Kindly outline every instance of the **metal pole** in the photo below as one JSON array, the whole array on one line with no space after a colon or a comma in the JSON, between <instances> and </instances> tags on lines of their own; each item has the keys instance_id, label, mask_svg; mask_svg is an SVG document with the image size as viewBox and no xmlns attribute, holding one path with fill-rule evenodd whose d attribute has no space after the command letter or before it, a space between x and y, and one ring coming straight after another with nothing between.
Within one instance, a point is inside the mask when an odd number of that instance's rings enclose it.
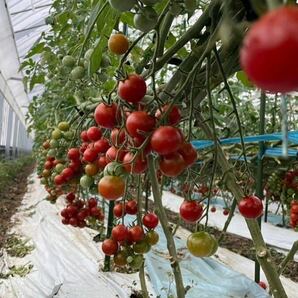
<instances>
[{"instance_id":1,"label":"metal pole","mask_svg":"<svg viewBox=\"0 0 298 298\"><path fill-rule=\"evenodd\" d=\"M259 149L258 158L257 173L256 178L257 176L256 187L256 194L262 201L264 197L263 192L263 158L265 151L265 145L263 141L262 141L260 142L259 143ZM259 130L259 134L262 135L265 133L265 124L266 102L266 96L264 92L261 93L260 104L260 119ZM255 265L255 282L259 282L260 280L260 265L257 259L256 258ZM261 217L262 219L261 215L258 219L258 222L261 230Z\"/></svg>"},{"instance_id":2,"label":"metal pole","mask_svg":"<svg viewBox=\"0 0 298 298\"><path fill-rule=\"evenodd\" d=\"M11 136L12 127L13 117L13 111L11 107L9 106L8 118L7 131L6 140L5 149L5 153L6 159L8 159L10 158L10 154Z\"/></svg>"},{"instance_id":3,"label":"metal pole","mask_svg":"<svg viewBox=\"0 0 298 298\"><path fill-rule=\"evenodd\" d=\"M2 145L1 142L2 135L3 133L2 129L3 123L3 111L4 101L4 97L0 91L0 146ZM1 150L0 153L0 158L2 158L2 149L0 149Z\"/></svg>"},{"instance_id":4,"label":"metal pole","mask_svg":"<svg viewBox=\"0 0 298 298\"><path fill-rule=\"evenodd\" d=\"M15 115L14 129L13 140L13 158L16 158L16 145L18 130L19 118L18 120L16 113Z\"/></svg>"}]
</instances>

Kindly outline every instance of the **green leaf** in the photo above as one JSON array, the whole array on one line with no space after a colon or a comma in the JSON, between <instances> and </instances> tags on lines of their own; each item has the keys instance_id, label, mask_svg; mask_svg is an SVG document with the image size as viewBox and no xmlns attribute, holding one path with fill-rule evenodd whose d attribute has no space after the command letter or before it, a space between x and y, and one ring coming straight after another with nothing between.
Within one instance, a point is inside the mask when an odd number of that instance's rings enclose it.
<instances>
[{"instance_id":1,"label":"green leaf","mask_svg":"<svg viewBox=\"0 0 298 298\"><path fill-rule=\"evenodd\" d=\"M37 74L39 75L35 75L31 78L30 82L29 91L33 91L32 90L36 84L44 84L45 80L45 78L43 74Z\"/></svg>"},{"instance_id":2,"label":"green leaf","mask_svg":"<svg viewBox=\"0 0 298 298\"><path fill-rule=\"evenodd\" d=\"M134 27L134 21L133 23L134 14L131 12L124 12L126 13L122 13L121 18L120 17L121 22L126 24L130 26L130 27Z\"/></svg>"},{"instance_id":3,"label":"green leaf","mask_svg":"<svg viewBox=\"0 0 298 298\"><path fill-rule=\"evenodd\" d=\"M45 43L44 42L40 42L42 43L39 43L32 47L31 49L26 56L26 58L28 58L37 54L39 54L43 52L44 50Z\"/></svg>"}]
</instances>

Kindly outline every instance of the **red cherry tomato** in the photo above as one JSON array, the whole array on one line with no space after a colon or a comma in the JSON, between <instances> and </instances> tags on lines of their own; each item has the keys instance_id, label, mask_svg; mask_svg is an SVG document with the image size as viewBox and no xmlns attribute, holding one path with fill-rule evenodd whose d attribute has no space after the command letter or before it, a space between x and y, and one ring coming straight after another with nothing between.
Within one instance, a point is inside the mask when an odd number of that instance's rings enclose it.
<instances>
[{"instance_id":1,"label":"red cherry tomato","mask_svg":"<svg viewBox=\"0 0 298 298\"><path fill-rule=\"evenodd\" d=\"M162 157L159 163L160 170L162 174L168 177L176 177L182 173L184 171L185 167L185 163L183 158L181 154L180 154L176 152L166 155L162 156Z\"/></svg>"},{"instance_id":2,"label":"red cherry tomato","mask_svg":"<svg viewBox=\"0 0 298 298\"><path fill-rule=\"evenodd\" d=\"M104 169L105 167L108 163L108 162L105 155L103 155L99 157L97 161L97 164L100 169Z\"/></svg>"},{"instance_id":3,"label":"red cherry tomato","mask_svg":"<svg viewBox=\"0 0 298 298\"><path fill-rule=\"evenodd\" d=\"M128 173L140 174L144 172L147 168L147 162L146 158L139 155L136 157L134 157L134 154L130 152L127 152L123 159L123 166Z\"/></svg>"},{"instance_id":4,"label":"red cherry tomato","mask_svg":"<svg viewBox=\"0 0 298 298\"><path fill-rule=\"evenodd\" d=\"M251 28L244 39L243 46L241 50L240 57L241 64L249 79L262 89L272 92L288 92L298 90L298 61L297 57L298 47L297 29L298 25L298 10L297 6L283 6L283 7L270 11L259 19Z\"/></svg>"},{"instance_id":5,"label":"red cherry tomato","mask_svg":"<svg viewBox=\"0 0 298 298\"><path fill-rule=\"evenodd\" d=\"M125 207L123 203L119 203L115 205L113 209L113 213L115 217L120 218L126 214Z\"/></svg>"},{"instance_id":6,"label":"red cherry tomato","mask_svg":"<svg viewBox=\"0 0 298 298\"><path fill-rule=\"evenodd\" d=\"M179 212L182 219L188 222L195 222L200 219L203 213L203 209L202 205L198 202L197 201L193 201L185 200L180 206Z\"/></svg>"},{"instance_id":7,"label":"red cherry tomato","mask_svg":"<svg viewBox=\"0 0 298 298\"><path fill-rule=\"evenodd\" d=\"M239 201L238 208L240 213L246 218L254 219L257 218L262 215L263 210L263 206L262 201L256 196L252 195L244 197L240 202Z\"/></svg>"},{"instance_id":8,"label":"red cherry tomato","mask_svg":"<svg viewBox=\"0 0 298 298\"><path fill-rule=\"evenodd\" d=\"M137 214L138 210L137 201L135 200L130 200L126 202L125 206L125 210L127 214L133 215Z\"/></svg>"},{"instance_id":9,"label":"red cherry tomato","mask_svg":"<svg viewBox=\"0 0 298 298\"><path fill-rule=\"evenodd\" d=\"M143 222L144 226L148 228L148 229L152 229L156 228L157 224L158 226L159 220L156 214L154 213L149 213L147 214L143 217Z\"/></svg>"},{"instance_id":10,"label":"red cherry tomato","mask_svg":"<svg viewBox=\"0 0 298 298\"><path fill-rule=\"evenodd\" d=\"M61 185L66 182L66 181L63 175L56 175L54 179L54 183L57 185Z\"/></svg>"},{"instance_id":11,"label":"red cherry tomato","mask_svg":"<svg viewBox=\"0 0 298 298\"><path fill-rule=\"evenodd\" d=\"M104 198L108 200L115 200L123 196L125 188L125 184L124 180L120 177L114 176L105 176L99 181L98 186L98 193Z\"/></svg>"},{"instance_id":12,"label":"red cherry tomato","mask_svg":"<svg viewBox=\"0 0 298 298\"><path fill-rule=\"evenodd\" d=\"M71 179L72 178L74 174L74 170L72 168L68 167L64 169L63 170L61 173L61 174L64 178L66 181Z\"/></svg>"},{"instance_id":13,"label":"red cherry tomato","mask_svg":"<svg viewBox=\"0 0 298 298\"><path fill-rule=\"evenodd\" d=\"M134 226L129 229L129 233L130 237L133 242L137 242L141 241L144 237L144 232L142 227L138 225Z\"/></svg>"},{"instance_id":14,"label":"red cherry tomato","mask_svg":"<svg viewBox=\"0 0 298 298\"><path fill-rule=\"evenodd\" d=\"M66 196L66 200L71 203L72 202L75 200L75 194L72 192L68 193Z\"/></svg>"},{"instance_id":15,"label":"red cherry tomato","mask_svg":"<svg viewBox=\"0 0 298 298\"><path fill-rule=\"evenodd\" d=\"M128 230L126 226L122 224L120 224L116 226L112 229L112 238L116 241L125 241L128 237Z\"/></svg>"},{"instance_id":16,"label":"red cherry tomato","mask_svg":"<svg viewBox=\"0 0 298 298\"><path fill-rule=\"evenodd\" d=\"M83 159L84 157L85 161L90 162L94 162L97 158L98 154L97 153L94 149L88 149L90 148L86 149L83 155Z\"/></svg>"},{"instance_id":17,"label":"red cherry tomato","mask_svg":"<svg viewBox=\"0 0 298 298\"><path fill-rule=\"evenodd\" d=\"M95 126L91 127L87 130L87 136L90 142L91 141L97 141L101 138L102 134L100 128L99 128Z\"/></svg>"},{"instance_id":18,"label":"red cherry tomato","mask_svg":"<svg viewBox=\"0 0 298 298\"><path fill-rule=\"evenodd\" d=\"M126 123L126 129L130 136L135 137L143 136L147 133L153 130L155 125L155 119L146 112L144 111L135 111L130 114L127 118Z\"/></svg>"},{"instance_id":19,"label":"red cherry tomato","mask_svg":"<svg viewBox=\"0 0 298 298\"><path fill-rule=\"evenodd\" d=\"M110 147L108 140L104 138L103 138L99 140L94 143L94 150L98 153L106 153L106 152Z\"/></svg>"},{"instance_id":20,"label":"red cherry tomato","mask_svg":"<svg viewBox=\"0 0 298 298\"><path fill-rule=\"evenodd\" d=\"M87 131L85 130L81 132L80 136L82 141L85 142L89 142L89 137L88 139Z\"/></svg>"},{"instance_id":21,"label":"red cherry tomato","mask_svg":"<svg viewBox=\"0 0 298 298\"><path fill-rule=\"evenodd\" d=\"M121 149L117 149L117 148L113 146L109 148L106 153L106 159L108 162L115 161L122 161L126 153L127 152Z\"/></svg>"},{"instance_id":22,"label":"red cherry tomato","mask_svg":"<svg viewBox=\"0 0 298 298\"><path fill-rule=\"evenodd\" d=\"M174 105L173 106L167 117L166 122L169 125L173 126L178 125L181 119L181 112L178 106ZM169 110L170 106L169 103L161 108L161 110L159 109L156 111L155 116L157 119L161 119L161 118L165 112Z\"/></svg>"},{"instance_id":23,"label":"red cherry tomato","mask_svg":"<svg viewBox=\"0 0 298 298\"><path fill-rule=\"evenodd\" d=\"M71 160L78 160L80 157L80 152L78 148L70 148L68 151L68 158Z\"/></svg>"},{"instance_id":24,"label":"red cherry tomato","mask_svg":"<svg viewBox=\"0 0 298 298\"><path fill-rule=\"evenodd\" d=\"M151 138L151 146L154 151L161 155L166 155L177 151L180 147L182 143L182 137L178 129L175 128L170 126L161 126L153 132L153 134Z\"/></svg>"},{"instance_id":25,"label":"red cherry tomato","mask_svg":"<svg viewBox=\"0 0 298 298\"><path fill-rule=\"evenodd\" d=\"M114 128L117 122L117 118L118 114L117 112L118 108L116 104L108 105L102 103L98 105L95 111L94 116L96 123L101 126L109 129Z\"/></svg>"},{"instance_id":26,"label":"red cherry tomato","mask_svg":"<svg viewBox=\"0 0 298 298\"><path fill-rule=\"evenodd\" d=\"M259 281L258 284L259 286L266 290L267 288L267 286L265 282L261 281Z\"/></svg>"},{"instance_id":27,"label":"red cherry tomato","mask_svg":"<svg viewBox=\"0 0 298 298\"><path fill-rule=\"evenodd\" d=\"M123 130L123 128L119 130L118 128L114 128L111 133L110 139L111 137L111 143L116 147L118 147L124 144L126 139L126 133L124 128Z\"/></svg>"},{"instance_id":28,"label":"red cherry tomato","mask_svg":"<svg viewBox=\"0 0 298 298\"><path fill-rule=\"evenodd\" d=\"M133 103L137 103L143 99L143 98L146 94L147 88L145 80L141 76L134 74L130 75L129 75L127 79L123 81L120 81L118 88L118 95L124 100Z\"/></svg>"},{"instance_id":29,"label":"red cherry tomato","mask_svg":"<svg viewBox=\"0 0 298 298\"><path fill-rule=\"evenodd\" d=\"M186 143L182 144L178 151L182 156L184 160L187 167L189 167L193 165L197 160L197 152L193 146L189 143Z\"/></svg>"},{"instance_id":30,"label":"red cherry tomato","mask_svg":"<svg viewBox=\"0 0 298 298\"><path fill-rule=\"evenodd\" d=\"M92 208L97 206L97 200L94 198L90 198L87 203L89 208Z\"/></svg>"},{"instance_id":31,"label":"red cherry tomato","mask_svg":"<svg viewBox=\"0 0 298 298\"><path fill-rule=\"evenodd\" d=\"M110 256L116 254L118 250L118 244L115 240L111 239L105 239L102 244L102 250L106 256L107 255Z\"/></svg>"}]
</instances>

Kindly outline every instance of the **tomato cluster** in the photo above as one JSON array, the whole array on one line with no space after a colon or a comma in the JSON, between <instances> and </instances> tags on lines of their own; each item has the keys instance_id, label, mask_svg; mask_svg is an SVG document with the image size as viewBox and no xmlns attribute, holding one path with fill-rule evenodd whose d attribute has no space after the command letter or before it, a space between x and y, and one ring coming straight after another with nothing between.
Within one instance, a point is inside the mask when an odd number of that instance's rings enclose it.
<instances>
[{"instance_id":1,"label":"tomato cluster","mask_svg":"<svg viewBox=\"0 0 298 298\"><path fill-rule=\"evenodd\" d=\"M62 219L62 223L66 225L71 225L74 227L78 227L82 228L86 226L88 222L93 220L104 221L104 215L101 208L98 205L98 201L94 198L90 198L87 202L82 201L84 200L76 199L75 193L71 192L66 195L66 200L68 204L61 212Z\"/></svg>"}]
</instances>

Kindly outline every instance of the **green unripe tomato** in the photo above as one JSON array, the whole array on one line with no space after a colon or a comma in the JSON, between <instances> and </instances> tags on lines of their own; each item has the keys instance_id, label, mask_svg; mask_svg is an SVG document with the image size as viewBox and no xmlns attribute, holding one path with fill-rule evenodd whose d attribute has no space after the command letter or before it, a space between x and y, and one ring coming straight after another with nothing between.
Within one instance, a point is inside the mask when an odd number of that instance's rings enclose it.
<instances>
[{"instance_id":1,"label":"green unripe tomato","mask_svg":"<svg viewBox=\"0 0 298 298\"><path fill-rule=\"evenodd\" d=\"M190 234L187 240L187 247L191 254L197 257L206 257L211 255L214 249L214 240L209 233L202 231L198 232L197 232Z\"/></svg>"},{"instance_id":2,"label":"green unripe tomato","mask_svg":"<svg viewBox=\"0 0 298 298\"><path fill-rule=\"evenodd\" d=\"M159 234L153 230L150 230L145 236L145 240L151 245L156 245L158 243L159 239Z\"/></svg>"},{"instance_id":3,"label":"green unripe tomato","mask_svg":"<svg viewBox=\"0 0 298 298\"><path fill-rule=\"evenodd\" d=\"M126 1L120 0L109 0L111 7L119 11L123 12L131 10L136 3L136 0L124 0Z\"/></svg>"},{"instance_id":4,"label":"green unripe tomato","mask_svg":"<svg viewBox=\"0 0 298 298\"><path fill-rule=\"evenodd\" d=\"M143 260L143 255L139 254L134 256L133 257L132 262L129 263L130 267L137 270L140 269L143 263L144 259Z\"/></svg>"},{"instance_id":5,"label":"green unripe tomato","mask_svg":"<svg viewBox=\"0 0 298 298\"><path fill-rule=\"evenodd\" d=\"M124 177L128 174L127 173L121 164L117 162L109 162L104 169L104 176L115 176Z\"/></svg>"},{"instance_id":6,"label":"green unripe tomato","mask_svg":"<svg viewBox=\"0 0 298 298\"><path fill-rule=\"evenodd\" d=\"M210 256L214 255L216 252L218 248L218 242L214 236L212 235L210 235L213 240L213 247L209 255Z\"/></svg>"},{"instance_id":7,"label":"green unripe tomato","mask_svg":"<svg viewBox=\"0 0 298 298\"><path fill-rule=\"evenodd\" d=\"M47 152L47 156L50 157L55 157L56 155L56 150L55 149L51 149Z\"/></svg>"},{"instance_id":8,"label":"green unripe tomato","mask_svg":"<svg viewBox=\"0 0 298 298\"><path fill-rule=\"evenodd\" d=\"M89 188L94 182L93 178L89 176L85 175L83 175L80 179L80 184L82 188Z\"/></svg>"},{"instance_id":9,"label":"green unripe tomato","mask_svg":"<svg viewBox=\"0 0 298 298\"><path fill-rule=\"evenodd\" d=\"M59 129L55 129L52 133L51 135L52 139L56 140L61 138L62 134L60 130Z\"/></svg>"},{"instance_id":10,"label":"green unripe tomato","mask_svg":"<svg viewBox=\"0 0 298 298\"><path fill-rule=\"evenodd\" d=\"M66 140L72 140L74 136L74 131L68 131L63 134L63 135Z\"/></svg>"},{"instance_id":11,"label":"green unripe tomato","mask_svg":"<svg viewBox=\"0 0 298 298\"><path fill-rule=\"evenodd\" d=\"M43 178L40 179L40 183L44 185L48 184L47 183L47 179L43 177Z\"/></svg>"},{"instance_id":12,"label":"green unripe tomato","mask_svg":"<svg viewBox=\"0 0 298 298\"><path fill-rule=\"evenodd\" d=\"M70 126L68 122L64 121L62 123L61 121L58 125L58 129L62 131L68 131Z\"/></svg>"},{"instance_id":13,"label":"green unripe tomato","mask_svg":"<svg viewBox=\"0 0 298 298\"><path fill-rule=\"evenodd\" d=\"M62 60L62 65L68 67L73 67L75 65L76 61L72 56L68 55L66 56L64 56Z\"/></svg>"},{"instance_id":14,"label":"green unripe tomato","mask_svg":"<svg viewBox=\"0 0 298 298\"><path fill-rule=\"evenodd\" d=\"M144 254L149 252L151 248L150 244L144 239L144 240L138 242L133 245L133 249L135 253L140 254Z\"/></svg>"},{"instance_id":15,"label":"green unripe tomato","mask_svg":"<svg viewBox=\"0 0 298 298\"><path fill-rule=\"evenodd\" d=\"M64 165L60 163L59 163L55 166L55 170L59 175L64 169Z\"/></svg>"},{"instance_id":16,"label":"green unripe tomato","mask_svg":"<svg viewBox=\"0 0 298 298\"><path fill-rule=\"evenodd\" d=\"M76 66L71 72L70 74L70 78L73 80L78 80L83 78L85 74L85 70L84 67L80 66Z\"/></svg>"},{"instance_id":17,"label":"green unripe tomato","mask_svg":"<svg viewBox=\"0 0 298 298\"><path fill-rule=\"evenodd\" d=\"M156 25L158 20L158 15L154 9L152 7L148 6L149 7L144 7L141 11L134 15L134 27L139 30L143 32L148 32L153 29Z\"/></svg>"},{"instance_id":18,"label":"green unripe tomato","mask_svg":"<svg viewBox=\"0 0 298 298\"><path fill-rule=\"evenodd\" d=\"M101 63L101 67L104 68L108 68L106 67L110 66L111 62L108 56L104 54L102 56Z\"/></svg>"},{"instance_id":19,"label":"green unripe tomato","mask_svg":"<svg viewBox=\"0 0 298 298\"><path fill-rule=\"evenodd\" d=\"M50 142L50 148L57 148L59 146L59 142L55 139L51 139Z\"/></svg>"}]
</instances>

